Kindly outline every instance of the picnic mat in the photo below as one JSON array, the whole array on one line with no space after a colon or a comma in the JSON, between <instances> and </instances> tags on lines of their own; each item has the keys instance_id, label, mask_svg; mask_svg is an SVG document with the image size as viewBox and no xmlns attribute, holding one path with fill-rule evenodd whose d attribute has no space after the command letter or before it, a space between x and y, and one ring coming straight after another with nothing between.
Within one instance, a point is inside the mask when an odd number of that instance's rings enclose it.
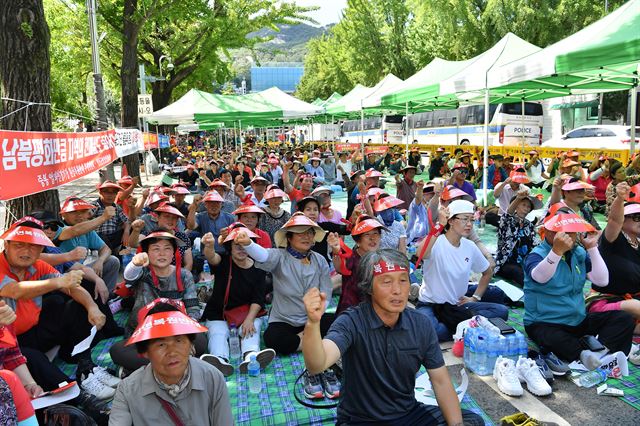
<instances>
[{"instance_id":1,"label":"picnic mat","mask_svg":"<svg viewBox=\"0 0 640 426\"><path fill-rule=\"evenodd\" d=\"M247 375L236 372L227 378L227 384L233 413L237 425L241 426L256 425L320 425L335 424L336 418L336 409L313 409L305 407L297 402L293 395L296 379L302 372L304 368L304 361L301 352L288 356L277 356L274 360L262 374L262 391L258 394L250 394L248 388ZM109 354L109 348L122 338L111 338L99 342L92 350L92 358L98 365L115 371L116 367ZM487 425L495 425L492 421L471 396L467 393L461 403L462 408L472 411L482 416ZM75 365L67 364L56 358L54 362L64 373L73 378L75 373ZM330 400L311 401L304 398L302 391L302 384L298 383L297 394L304 400L311 403L330 404ZM121 326L125 323L129 312L120 312L115 315L116 320ZM423 367L417 375L424 373ZM233 365L237 368L238 362Z\"/></svg>"}]
</instances>

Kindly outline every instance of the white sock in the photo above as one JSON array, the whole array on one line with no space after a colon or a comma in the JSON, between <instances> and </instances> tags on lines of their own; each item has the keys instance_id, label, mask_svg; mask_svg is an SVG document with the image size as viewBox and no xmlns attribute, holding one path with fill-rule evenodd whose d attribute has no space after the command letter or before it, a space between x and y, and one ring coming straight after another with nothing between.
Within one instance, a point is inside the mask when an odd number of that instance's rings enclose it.
<instances>
[{"instance_id":1,"label":"white sock","mask_svg":"<svg viewBox=\"0 0 640 426\"><path fill-rule=\"evenodd\" d=\"M599 353L594 352L590 350L583 350L580 354L580 360L583 365L589 370L594 370L600 366L600 359L601 357Z\"/></svg>"}]
</instances>

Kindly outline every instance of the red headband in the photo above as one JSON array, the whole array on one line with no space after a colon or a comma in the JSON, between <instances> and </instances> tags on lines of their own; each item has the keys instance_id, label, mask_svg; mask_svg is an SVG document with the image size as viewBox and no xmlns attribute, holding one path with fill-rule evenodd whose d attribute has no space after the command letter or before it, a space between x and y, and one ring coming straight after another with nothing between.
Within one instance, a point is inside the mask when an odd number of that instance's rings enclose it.
<instances>
[{"instance_id":1,"label":"red headband","mask_svg":"<svg viewBox=\"0 0 640 426\"><path fill-rule=\"evenodd\" d=\"M373 272L374 277L380 275L388 273L399 272L408 272L407 268L401 265L397 265L392 263L387 263L383 260L381 260L375 264L373 269L374 273Z\"/></svg>"}]
</instances>

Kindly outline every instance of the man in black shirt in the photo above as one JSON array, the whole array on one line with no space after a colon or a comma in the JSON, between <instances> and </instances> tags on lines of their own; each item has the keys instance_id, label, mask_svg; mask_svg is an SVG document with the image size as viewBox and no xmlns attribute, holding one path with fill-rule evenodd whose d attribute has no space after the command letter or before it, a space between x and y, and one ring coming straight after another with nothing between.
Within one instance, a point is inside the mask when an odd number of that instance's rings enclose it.
<instances>
[{"instance_id":1,"label":"man in black shirt","mask_svg":"<svg viewBox=\"0 0 640 426\"><path fill-rule=\"evenodd\" d=\"M323 340L320 334L320 321L326 306L326 295L314 287L303 297L308 317L301 346L309 374L316 374L330 367L341 357L343 361L343 398L338 408L337 424L436 425L446 423L450 425L484 425L481 416L462 410L445 365L434 328L430 322L425 322L415 310L405 309L410 289L409 264L405 255L391 248L368 253L361 258L358 270L360 287L366 298L365 302L344 312L336 318ZM439 406L428 406L416 401L414 393L416 374L422 365L426 368Z\"/></svg>"},{"instance_id":2,"label":"man in black shirt","mask_svg":"<svg viewBox=\"0 0 640 426\"><path fill-rule=\"evenodd\" d=\"M437 177L442 177L443 173L444 163L443 154L446 150L442 147L437 148L434 156L432 157L429 168L429 179L431 180Z\"/></svg>"}]
</instances>

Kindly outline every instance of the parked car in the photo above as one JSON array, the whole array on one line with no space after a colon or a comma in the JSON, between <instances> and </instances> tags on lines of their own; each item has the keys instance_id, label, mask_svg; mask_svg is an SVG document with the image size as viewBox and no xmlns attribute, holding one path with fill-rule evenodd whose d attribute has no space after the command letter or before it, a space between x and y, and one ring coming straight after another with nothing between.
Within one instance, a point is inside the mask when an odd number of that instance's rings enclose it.
<instances>
[{"instance_id":1,"label":"parked car","mask_svg":"<svg viewBox=\"0 0 640 426\"><path fill-rule=\"evenodd\" d=\"M542 146L551 148L578 149L629 149L630 145L630 126L614 125L589 125L582 126L568 132L559 138L553 138L543 143ZM640 148L637 144L640 144L640 127L636 127L636 148Z\"/></svg>"}]
</instances>

